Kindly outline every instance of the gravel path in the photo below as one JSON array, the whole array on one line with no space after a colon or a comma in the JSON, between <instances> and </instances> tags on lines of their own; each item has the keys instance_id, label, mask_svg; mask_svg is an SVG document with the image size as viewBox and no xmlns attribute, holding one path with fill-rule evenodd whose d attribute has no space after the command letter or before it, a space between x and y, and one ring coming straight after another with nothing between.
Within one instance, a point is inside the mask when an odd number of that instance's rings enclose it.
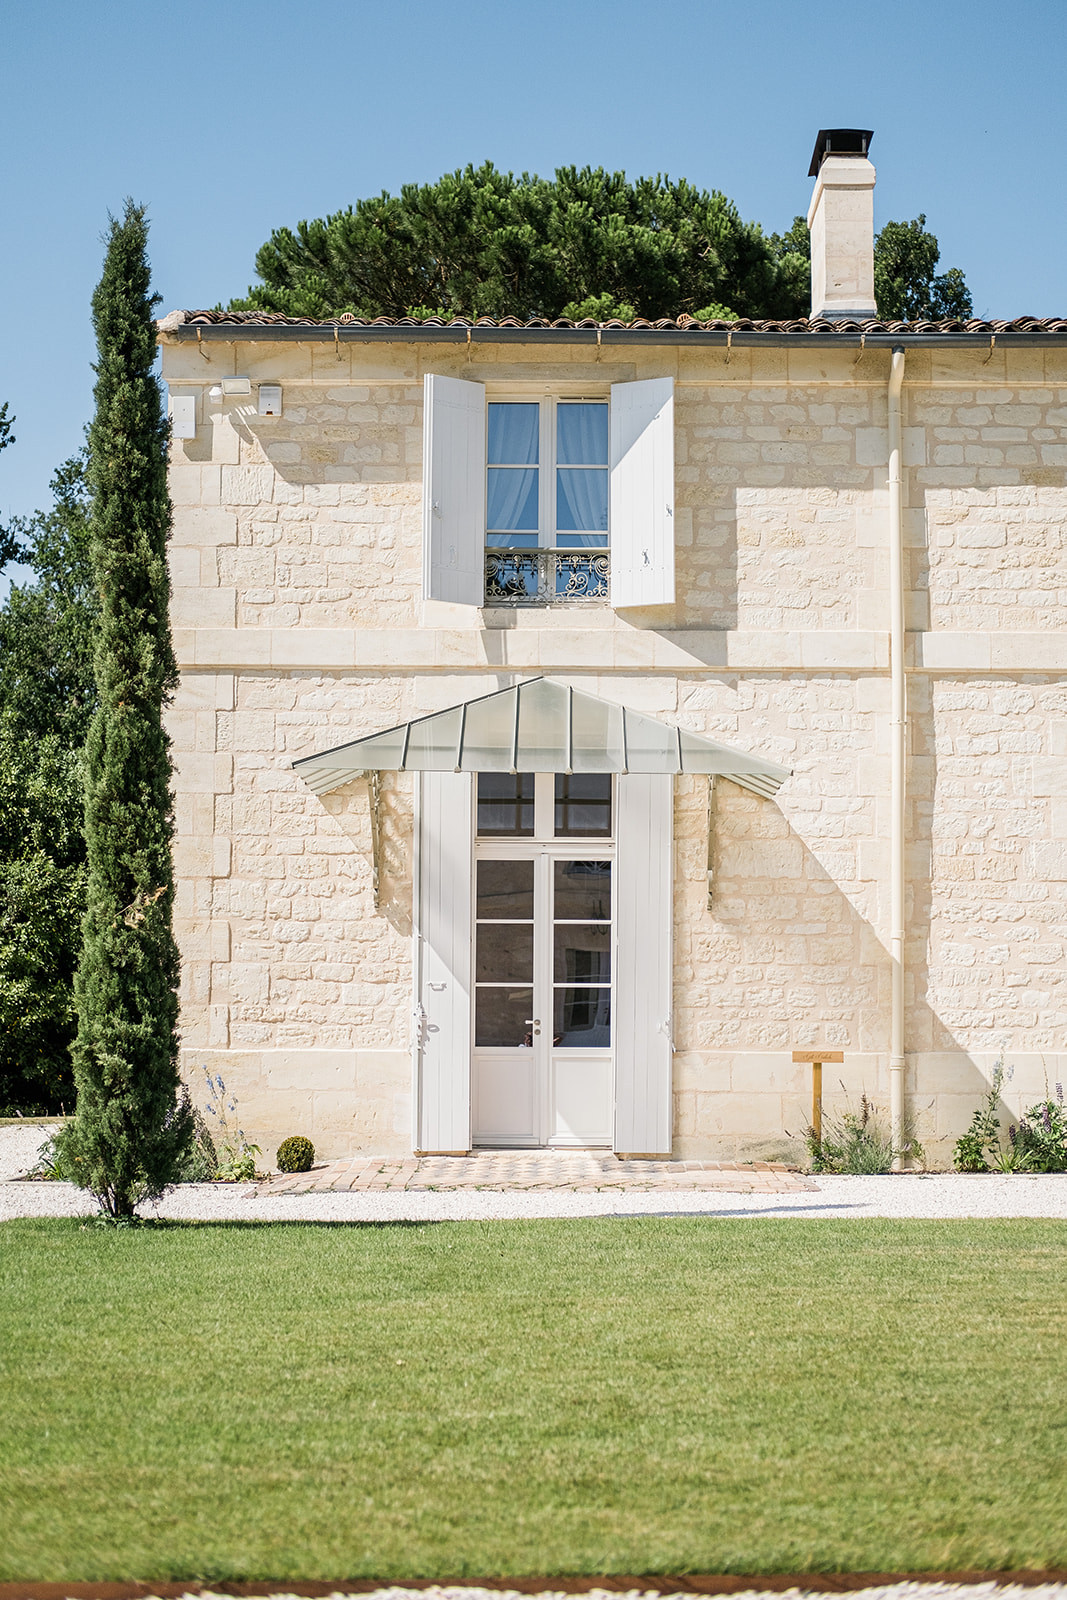
<instances>
[{"instance_id":1,"label":"gravel path","mask_svg":"<svg viewBox=\"0 0 1067 1600\"><path fill-rule=\"evenodd\" d=\"M1067 1220L1067 1175L937 1175L818 1177L815 1192L727 1194L695 1191L572 1191L334 1192L318 1194L262 1196L246 1185L183 1185L145 1213L194 1220L390 1222L651 1215L685 1215L714 1217L882 1217L902 1219L997 1218L1043 1218ZM90 1215L96 1207L83 1192L67 1184L12 1181L31 1167L50 1129L0 1127L0 1220L30 1216Z\"/></svg>"}]
</instances>

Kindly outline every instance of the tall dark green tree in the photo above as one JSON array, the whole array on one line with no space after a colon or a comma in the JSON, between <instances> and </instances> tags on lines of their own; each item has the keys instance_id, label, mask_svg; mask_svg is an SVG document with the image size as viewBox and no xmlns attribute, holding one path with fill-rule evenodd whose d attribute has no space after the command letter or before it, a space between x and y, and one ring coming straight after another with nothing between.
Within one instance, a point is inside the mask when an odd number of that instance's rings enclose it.
<instances>
[{"instance_id":1,"label":"tall dark green tree","mask_svg":"<svg viewBox=\"0 0 1067 1600\"><path fill-rule=\"evenodd\" d=\"M89 501L84 483L84 451L62 465L52 479L54 507L29 519L14 519L7 530L12 556L30 569L30 581L13 585L0 612L0 1113L50 1113L74 1107L74 1093L70 1047L75 1033L74 975L81 947L81 924L85 906L85 855L81 752L95 700L91 644L96 605L89 558Z\"/></svg>"},{"instance_id":2,"label":"tall dark green tree","mask_svg":"<svg viewBox=\"0 0 1067 1600\"><path fill-rule=\"evenodd\" d=\"M925 214L910 222L887 222L874 239L874 286L878 316L886 320L915 320L968 319L972 314L972 298L961 269L952 267L942 274L935 273L941 254L936 236L926 230ZM805 218L798 215L785 235L772 235L769 241L782 277L790 277L801 290L806 305L810 297L810 240Z\"/></svg>"},{"instance_id":3,"label":"tall dark green tree","mask_svg":"<svg viewBox=\"0 0 1067 1600\"><path fill-rule=\"evenodd\" d=\"M85 829L87 853L87 906L76 986L78 1029L73 1053L78 1099L73 1143L83 1182L112 1217L131 1216L140 1200L156 1198L175 1180L190 1142L192 1116L180 1093L176 1033L179 960L171 925L173 901L171 765L161 714L177 680L169 627L166 546L172 517L165 476L169 428L153 368L156 344L144 208L127 201L122 220L110 219L104 270L91 304L98 351L94 417L89 430L89 479L92 495L90 552L99 602L94 658L97 699L85 751Z\"/></svg>"},{"instance_id":4,"label":"tall dark green tree","mask_svg":"<svg viewBox=\"0 0 1067 1600\"><path fill-rule=\"evenodd\" d=\"M875 293L880 316L893 320L939 320L947 318L965 320L972 314L972 299L961 270L953 267L941 275L935 271L940 259L938 239L925 228L926 217L921 213L917 219L907 223L888 222L877 237L875 251Z\"/></svg>"}]
</instances>

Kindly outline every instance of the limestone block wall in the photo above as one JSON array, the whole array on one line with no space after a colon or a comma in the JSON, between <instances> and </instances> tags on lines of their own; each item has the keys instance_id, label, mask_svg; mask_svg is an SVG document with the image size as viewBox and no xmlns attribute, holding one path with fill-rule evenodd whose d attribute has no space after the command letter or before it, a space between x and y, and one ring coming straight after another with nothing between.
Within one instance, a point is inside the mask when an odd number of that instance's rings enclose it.
<instances>
[{"instance_id":1,"label":"limestone block wall","mask_svg":"<svg viewBox=\"0 0 1067 1600\"><path fill-rule=\"evenodd\" d=\"M234 1083L246 1121L268 1151L288 1132L308 1132L325 1153L410 1149L411 783L387 778L382 908L373 910L366 787L317 800L290 770L294 758L541 672L784 762L795 771L775 805L719 784L713 838L714 899L707 906L707 785L681 779L676 799L676 1146L680 1154L738 1156L793 1149L810 1113L808 1069L792 1067L793 1048L844 1048L847 1093L887 1104L889 752L885 352L628 348L625 361L596 362L587 347L445 347L271 346L250 342L210 349L166 345L164 375L199 399L197 438L174 444L173 616L183 682L170 716L176 757L185 1062L191 1082L208 1066ZM908 351L905 390L905 527L908 546L908 1102L930 1159L944 1163L1001 1053L1011 1071L1003 1099L1014 1114L1063 1076L1067 1032L1067 636L1058 615L1067 586L1067 357L1056 350ZM677 603L645 611L488 612L421 601L421 395L425 370L499 385L592 386L673 372L676 378ZM270 420L205 397L224 370L283 382L284 416Z\"/></svg>"}]
</instances>

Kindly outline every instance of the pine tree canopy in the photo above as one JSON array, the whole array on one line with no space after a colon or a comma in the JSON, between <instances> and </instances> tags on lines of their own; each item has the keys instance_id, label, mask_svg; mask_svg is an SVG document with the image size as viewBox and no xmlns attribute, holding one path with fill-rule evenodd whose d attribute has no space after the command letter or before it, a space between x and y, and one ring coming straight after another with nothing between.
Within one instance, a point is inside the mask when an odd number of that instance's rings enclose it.
<instances>
[{"instance_id":1,"label":"pine tree canopy","mask_svg":"<svg viewBox=\"0 0 1067 1600\"><path fill-rule=\"evenodd\" d=\"M935 273L941 254L936 237L925 229L926 215L920 214L917 219L907 223L888 222L878 235L875 253L875 292L880 314L887 319L912 320L967 319L972 313L972 300L961 269L952 268L943 274Z\"/></svg>"},{"instance_id":2,"label":"pine tree canopy","mask_svg":"<svg viewBox=\"0 0 1067 1600\"><path fill-rule=\"evenodd\" d=\"M727 196L664 177L629 179L597 168L560 167L552 179L506 174L487 163L449 173L430 185L404 185L397 196L384 193L321 219L277 229L256 255L260 282L229 307L327 319L347 312L367 319L379 316L611 317L788 318L807 316L810 308L810 250L806 222L799 216L785 235L765 234L758 224L745 222ZM886 224L875 247L879 315L969 316L971 299L959 268L935 278L938 241L918 222Z\"/></svg>"},{"instance_id":3,"label":"pine tree canopy","mask_svg":"<svg viewBox=\"0 0 1067 1600\"><path fill-rule=\"evenodd\" d=\"M232 309L263 309L313 317L452 314L532 317L640 315L651 318L707 312L737 316L796 315L803 311L789 264L777 260L759 226L744 222L726 196L662 177L630 179L601 169L561 167L552 180L502 173L488 163L447 174L431 185L404 185L398 197L385 193L323 219L276 230L257 254L256 269L263 281Z\"/></svg>"},{"instance_id":4,"label":"pine tree canopy","mask_svg":"<svg viewBox=\"0 0 1067 1600\"><path fill-rule=\"evenodd\" d=\"M179 961L171 927L173 901L171 768L161 714L177 679L169 628L166 544L171 522L166 480L167 422L154 372L155 338L144 210L128 200L122 221L111 219L103 274L92 301L98 350L95 416L89 428L90 556L99 605L94 658L97 699L85 750L85 827L88 875L82 952L76 983L78 1026L73 1061L78 1095L74 1145L85 1184L112 1216L129 1216L140 1200L157 1197L175 1180L190 1139L191 1113L180 1097L176 1034Z\"/></svg>"}]
</instances>

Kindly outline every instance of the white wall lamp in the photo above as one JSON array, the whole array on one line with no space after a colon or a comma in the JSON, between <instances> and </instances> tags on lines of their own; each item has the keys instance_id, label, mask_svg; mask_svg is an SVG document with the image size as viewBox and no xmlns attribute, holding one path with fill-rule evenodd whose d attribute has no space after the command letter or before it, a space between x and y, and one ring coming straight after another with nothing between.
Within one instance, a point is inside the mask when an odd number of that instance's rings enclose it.
<instances>
[{"instance_id":1,"label":"white wall lamp","mask_svg":"<svg viewBox=\"0 0 1067 1600\"><path fill-rule=\"evenodd\" d=\"M226 377L221 380L221 384L213 385L208 392L209 399L216 402L224 398L233 397L249 397L251 393L251 380L247 377Z\"/></svg>"}]
</instances>

